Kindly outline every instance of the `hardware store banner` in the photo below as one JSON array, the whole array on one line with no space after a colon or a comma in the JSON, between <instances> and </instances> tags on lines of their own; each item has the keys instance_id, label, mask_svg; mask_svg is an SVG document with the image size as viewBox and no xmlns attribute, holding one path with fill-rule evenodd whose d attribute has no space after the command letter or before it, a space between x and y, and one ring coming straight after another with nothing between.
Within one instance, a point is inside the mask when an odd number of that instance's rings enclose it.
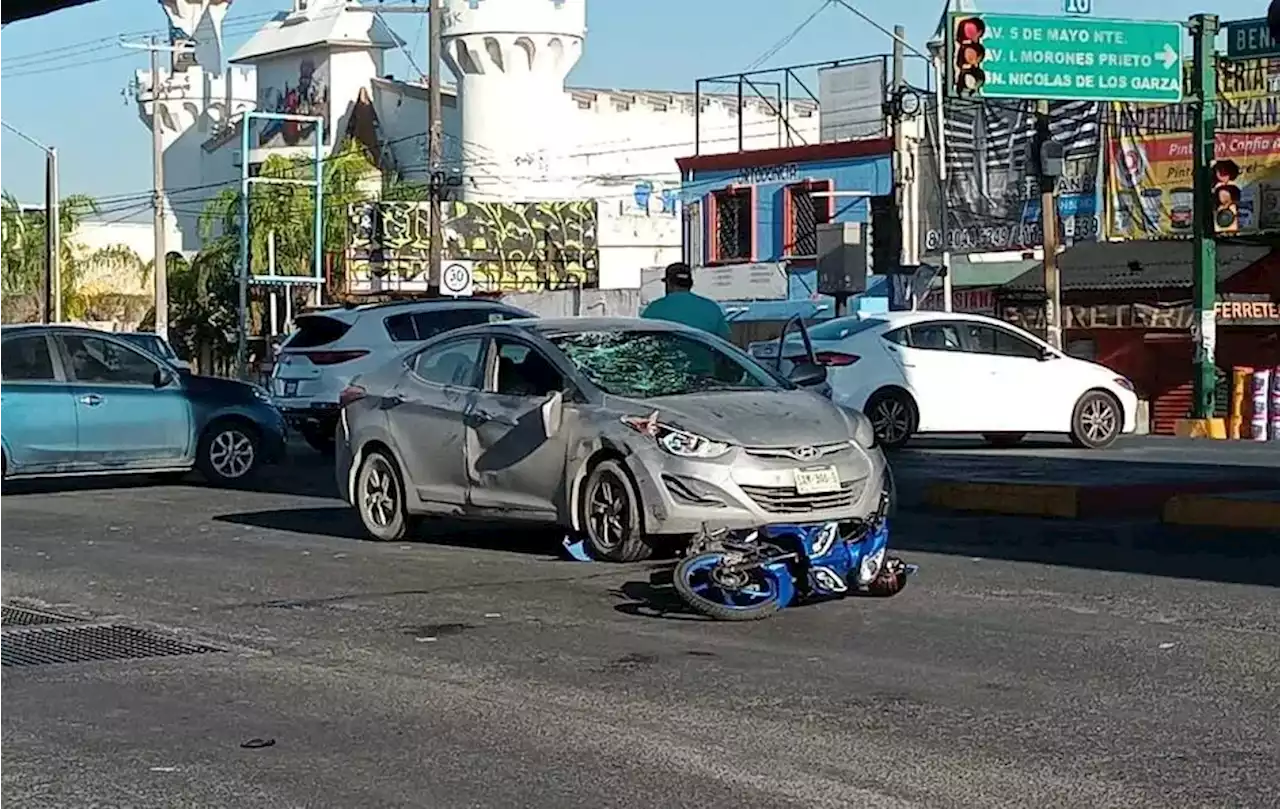
<instances>
[{"instance_id":1,"label":"hardware store banner","mask_svg":"<svg viewBox=\"0 0 1280 809\"><path fill-rule=\"evenodd\" d=\"M1189 104L1166 105L1116 104L1110 105L1106 194L1107 230L1110 237L1129 239L1155 239L1192 234L1193 171L1192 131L1196 121ZM1229 62L1221 61L1215 158L1234 161L1240 171L1236 183L1241 192L1239 210L1241 234L1280 230L1280 57Z\"/></svg>"}]
</instances>

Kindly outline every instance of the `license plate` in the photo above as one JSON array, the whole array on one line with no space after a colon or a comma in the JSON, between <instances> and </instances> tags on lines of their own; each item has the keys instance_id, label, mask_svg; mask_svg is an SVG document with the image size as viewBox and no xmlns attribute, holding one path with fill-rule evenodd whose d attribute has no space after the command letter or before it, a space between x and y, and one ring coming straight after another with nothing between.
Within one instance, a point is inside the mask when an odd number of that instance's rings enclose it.
<instances>
[{"instance_id":1,"label":"license plate","mask_svg":"<svg viewBox=\"0 0 1280 809\"><path fill-rule=\"evenodd\" d=\"M297 395L297 386L298 384L296 380L290 380L284 382L284 396L291 397Z\"/></svg>"},{"instance_id":2,"label":"license plate","mask_svg":"<svg viewBox=\"0 0 1280 809\"><path fill-rule=\"evenodd\" d=\"M841 484L836 467L821 467L808 469L797 469L794 473L795 487L798 494L804 495L830 493L840 491Z\"/></svg>"}]
</instances>

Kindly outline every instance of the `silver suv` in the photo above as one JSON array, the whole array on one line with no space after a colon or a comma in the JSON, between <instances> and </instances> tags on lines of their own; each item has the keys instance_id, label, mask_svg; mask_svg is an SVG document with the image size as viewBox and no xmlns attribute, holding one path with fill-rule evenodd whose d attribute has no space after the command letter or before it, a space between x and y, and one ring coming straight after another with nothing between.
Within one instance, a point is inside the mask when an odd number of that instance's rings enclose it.
<instances>
[{"instance_id":1,"label":"silver suv","mask_svg":"<svg viewBox=\"0 0 1280 809\"><path fill-rule=\"evenodd\" d=\"M333 449L340 395L354 376L369 372L413 344L452 329L489 322L535 317L529 312L492 300L435 299L326 309L299 315L295 320L296 330L280 348L271 376L270 393L289 424L316 450L326 454Z\"/></svg>"}]
</instances>

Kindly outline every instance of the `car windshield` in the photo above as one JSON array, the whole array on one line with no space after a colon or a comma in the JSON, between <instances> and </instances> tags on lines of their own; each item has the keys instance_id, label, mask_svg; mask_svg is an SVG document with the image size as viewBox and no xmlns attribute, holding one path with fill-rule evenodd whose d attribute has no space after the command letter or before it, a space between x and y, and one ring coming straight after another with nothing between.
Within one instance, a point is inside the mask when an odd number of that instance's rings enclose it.
<instances>
[{"instance_id":1,"label":"car windshield","mask_svg":"<svg viewBox=\"0 0 1280 809\"><path fill-rule=\"evenodd\" d=\"M697 337L677 332L628 330L617 332L592 331L549 335L549 339L586 378L606 393L632 398L648 398L716 391L787 389L790 385L771 374L748 357L735 350L731 352Z\"/></svg>"},{"instance_id":2,"label":"car windshield","mask_svg":"<svg viewBox=\"0 0 1280 809\"><path fill-rule=\"evenodd\" d=\"M125 340L161 358L172 360L173 356L166 344L155 335L149 334L128 333L119 335Z\"/></svg>"}]
</instances>

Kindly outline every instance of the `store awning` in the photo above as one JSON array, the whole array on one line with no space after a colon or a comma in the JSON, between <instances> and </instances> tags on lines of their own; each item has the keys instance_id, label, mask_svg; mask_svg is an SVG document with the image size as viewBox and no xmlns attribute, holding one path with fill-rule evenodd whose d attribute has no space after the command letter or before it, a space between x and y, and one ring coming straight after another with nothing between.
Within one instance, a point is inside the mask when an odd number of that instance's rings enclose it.
<instances>
[{"instance_id":1,"label":"store awning","mask_svg":"<svg viewBox=\"0 0 1280 809\"><path fill-rule=\"evenodd\" d=\"M15 21L37 17L57 11L85 4L94 0L9 0L0 6L0 16L4 25Z\"/></svg>"}]
</instances>

